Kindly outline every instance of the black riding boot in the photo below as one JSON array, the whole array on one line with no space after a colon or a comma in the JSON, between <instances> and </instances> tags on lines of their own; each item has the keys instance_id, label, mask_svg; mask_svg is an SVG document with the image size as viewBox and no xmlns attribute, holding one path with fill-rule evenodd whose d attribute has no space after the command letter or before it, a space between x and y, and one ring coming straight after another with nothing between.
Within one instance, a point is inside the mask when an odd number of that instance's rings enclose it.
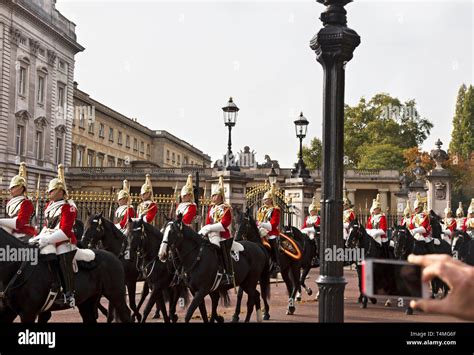
<instances>
[{"instance_id":1,"label":"black riding boot","mask_svg":"<svg viewBox=\"0 0 474 355\"><path fill-rule=\"evenodd\" d=\"M314 254L311 261L311 266L316 267L314 266L319 266L318 253L318 249L317 245L316 236L312 241L315 253Z\"/></svg>"},{"instance_id":2,"label":"black riding boot","mask_svg":"<svg viewBox=\"0 0 474 355\"><path fill-rule=\"evenodd\" d=\"M71 307L75 307L74 288L75 288L74 281L74 275L72 262L76 252L74 249L74 251L58 255L59 266L61 277L62 285L64 296L64 303L69 305Z\"/></svg>"},{"instance_id":3,"label":"black riding boot","mask_svg":"<svg viewBox=\"0 0 474 355\"><path fill-rule=\"evenodd\" d=\"M223 278L221 282L221 285L227 286L228 285L233 286L234 284L234 276L232 266L232 262L230 253L233 241L233 239L231 238L220 242L220 246L224 264L224 269L225 267Z\"/></svg>"},{"instance_id":4,"label":"black riding boot","mask_svg":"<svg viewBox=\"0 0 474 355\"><path fill-rule=\"evenodd\" d=\"M390 254L389 243L388 241L386 242L382 242L382 252L383 258L389 259L390 258Z\"/></svg>"},{"instance_id":5,"label":"black riding boot","mask_svg":"<svg viewBox=\"0 0 474 355\"><path fill-rule=\"evenodd\" d=\"M271 260L272 258L271 272L276 273L280 272L280 264L279 253L278 242L277 238L273 238L275 239L268 239L268 241L271 247Z\"/></svg>"}]
</instances>

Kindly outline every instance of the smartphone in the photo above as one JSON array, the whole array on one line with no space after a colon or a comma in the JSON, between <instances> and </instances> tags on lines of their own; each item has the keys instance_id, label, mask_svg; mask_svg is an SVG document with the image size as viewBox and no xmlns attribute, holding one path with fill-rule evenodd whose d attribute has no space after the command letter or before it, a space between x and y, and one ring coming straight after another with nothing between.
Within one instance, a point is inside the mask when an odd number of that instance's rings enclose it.
<instances>
[{"instance_id":1,"label":"smartphone","mask_svg":"<svg viewBox=\"0 0 474 355\"><path fill-rule=\"evenodd\" d=\"M407 261L380 259L367 259L362 262L362 291L367 297L389 296L414 299L417 298L429 298L429 284L422 282L422 269L419 265L408 263Z\"/></svg>"}]
</instances>

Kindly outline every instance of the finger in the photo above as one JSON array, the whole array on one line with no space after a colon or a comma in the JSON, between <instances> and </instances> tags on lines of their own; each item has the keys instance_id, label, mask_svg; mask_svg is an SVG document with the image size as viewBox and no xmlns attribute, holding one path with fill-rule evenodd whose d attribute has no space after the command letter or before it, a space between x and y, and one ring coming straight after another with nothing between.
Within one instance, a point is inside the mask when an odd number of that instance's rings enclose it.
<instances>
[{"instance_id":1,"label":"finger","mask_svg":"<svg viewBox=\"0 0 474 355\"><path fill-rule=\"evenodd\" d=\"M422 299L418 300L413 300L409 303L411 308L421 310L428 313L451 314L452 306L450 307L449 301L446 301L446 299L440 300L425 300Z\"/></svg>"},{"instance_id":2,"label":"finger","mask_svg":"<svg viewBox=\"0 0 474 355\"><path fill-rule=\"evenodd\" d=\"M425 267L433 263L434 262L448 262L454 259L451 258L451 257L445 254L438 254L418 255L410 254L408 257L408 262L420 265Z\"/></svg>"},{"instance_id":3,"label":"finger","mask_svg":"<svg viewBox=\"0 0 474 355\"><path fill-rule=\"evenodd\" d=\"M436 277L441 278L451 289L455 288L453 286L458 283L459 276L460 276L458 268L449 263L436 262L424 268L422 275L423 281L429 281Z\"/></svg>"}]
</instances>

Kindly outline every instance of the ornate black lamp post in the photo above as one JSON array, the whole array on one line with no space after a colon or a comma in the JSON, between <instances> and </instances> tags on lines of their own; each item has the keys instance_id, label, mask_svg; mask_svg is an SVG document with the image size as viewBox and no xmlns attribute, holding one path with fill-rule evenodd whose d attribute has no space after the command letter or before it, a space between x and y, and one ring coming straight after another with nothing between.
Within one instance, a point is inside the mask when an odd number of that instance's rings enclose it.
<instances>
[{"instance_id":1,"label":"ornate black lamp post","mask_svg":"<svg viewBox=\"0 0 474 355\"><path fill-rule=\"evenodd\" d=\"M309 121L304 117L301 111L299 118L294 121L297 139L298 137L300 141L299 158L296 168L292 170L292 177L309 178L310 176L309 172L306 168L306 166L303 160L302 149L302 141L306 136L307 132L307 128Z\"/></svg>"},{"instance_id":2,"label":"ornate black lamp post","mask_svg":"<svg viewBox=\"0 0 474 355\"><path fill-rule=\"evenodd\" d=\"M322 162L321 221L321 233L320 256L321 263L320 276L317 281L320 290L319 303L319 322L344 322L344 290L346 282L343 276L343 262L325 260L325 250L330 247L343 248L342 221L343 164L344 118L344 102L345 64L352 59L354 50L360 43L360 38L356 32L347 27L346 11L344 7L352 0L317 0L328 7L322 14L320 18L324 26L313 38L310 43L310 47L316 52L318 62L323 66L324 73L323 112Z\"/></svg>"},{"instance_id":3,"label":"ornate black lamp post","mask_svg":"<svg viewBox=\"0 0 474 355\"><path fill-rule=\"evenodd\" d=\"M225 126L227 126L229 131L228 142L228 149L226 159L226 170L240 171L239 163L235 161L234 158L231 147L232 146L231 137L231 129L235 126L239 109L233 101L232 97L230 97L228 102L226 106L222 108L224 115L224 120Z\"/></svg>"},{"instance_id":4,"label":"ornate black lamp post","mask_svg":"<svg viewBox=\"0 0 474 355\"><path fill-rule=\"evenodd\" d=\"M278 175L275 170L274 168L274 164L272 164L272 167L270 173L269 172L268 177L270 185L277 182Z\"/></svg>"}]
</instances>

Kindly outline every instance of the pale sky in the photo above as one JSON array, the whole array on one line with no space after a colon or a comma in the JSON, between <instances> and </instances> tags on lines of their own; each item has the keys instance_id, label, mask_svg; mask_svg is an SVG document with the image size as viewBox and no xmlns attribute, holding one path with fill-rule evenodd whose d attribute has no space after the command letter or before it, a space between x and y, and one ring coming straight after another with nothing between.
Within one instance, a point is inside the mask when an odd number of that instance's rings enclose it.
<instances>
[{"instance_id":1,"label":"pale sky","mask_svg":"<svg viewBox=\"0 0 474 355\"><path fill-rule=\"evenodd\" d=\"M187 141L211 156L213 161L220 158L227 150L227 133L221 109L231 95L240 109L236 127L232 130L233 152L239 151L246 145L257 152L257 160L262 163L265 153L279 161L282 167L291 167L296 160L298 146L293 123L301 110L310 122L306 144L314 136L321 137L322 113L322 68L309 46L309 41L322 26L318 17L325 7L313 0L287 1L125 1L57 0L57 8L75 24L78 41L87 49L76 56L75 78L80 88L97 100L127 116L138 118L139 122L153 129L166 130ZM349 27L357 31L361 38L361 44L346 68L346 103L354 106L362 96L369 98L380 92L386 92L404 101L413 98L417 100L419 113L434 123L432 133L422 148L432 150L438 137L448 146L457 92L462 83L474 84L474 0L393 1L357 0L347 6Z\"/></svg>"}]
</instances>

